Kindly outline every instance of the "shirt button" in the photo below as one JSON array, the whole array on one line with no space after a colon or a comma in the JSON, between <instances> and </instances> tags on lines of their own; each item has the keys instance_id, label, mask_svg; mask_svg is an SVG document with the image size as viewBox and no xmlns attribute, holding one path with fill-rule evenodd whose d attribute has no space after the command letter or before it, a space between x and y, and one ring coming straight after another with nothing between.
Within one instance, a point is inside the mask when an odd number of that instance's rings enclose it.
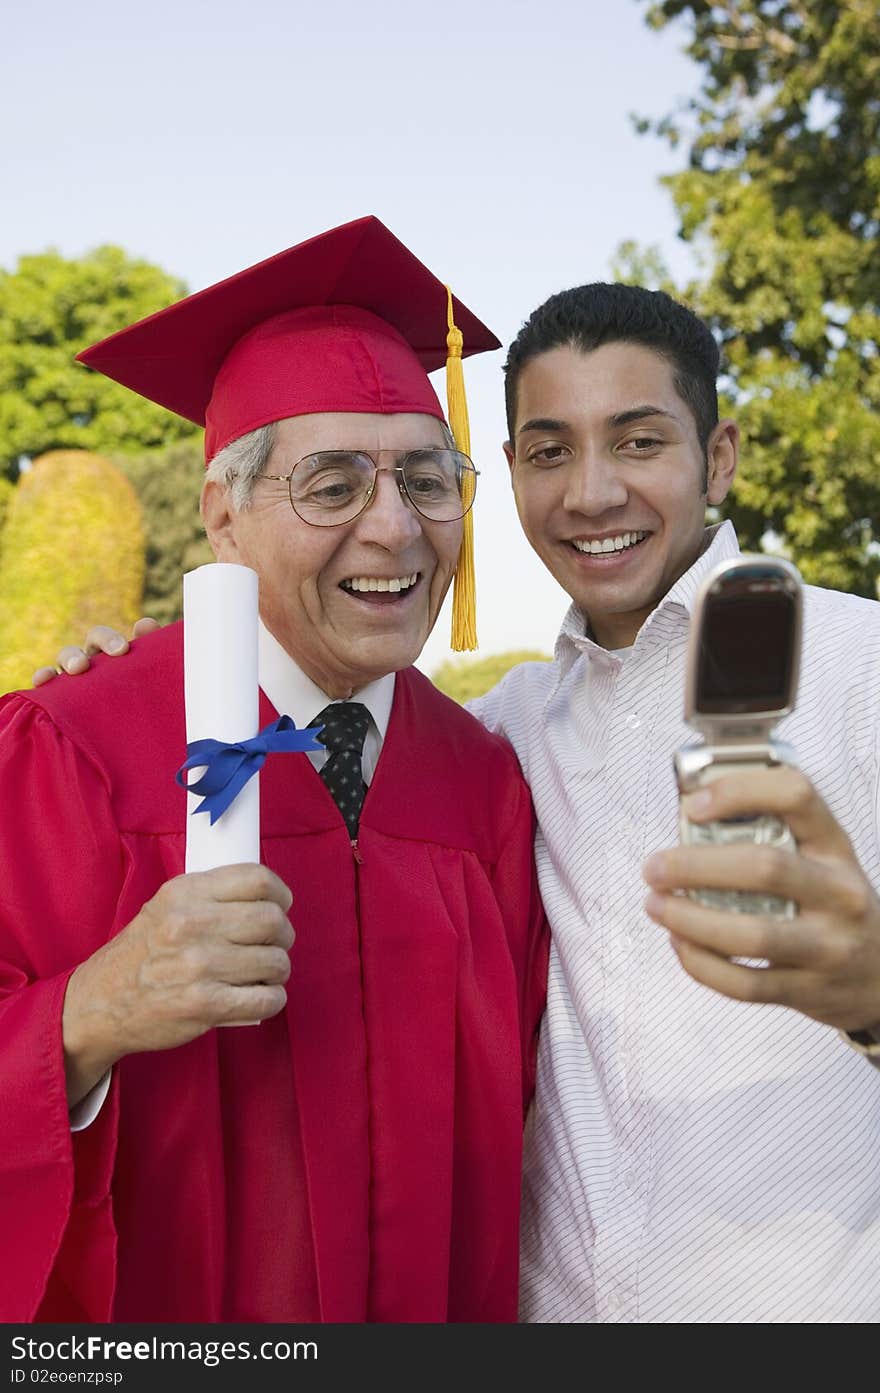
<instances>
[{"instance_id":1,"label":"shirt button","mask_svg":"<svg viewBox=\"0 0 880 1393\"><path fill-rule=\"evenodd\" d=\"M621 1306L621 1300L616 1294L612 1293L608 1298L607 1304L609 1309L614 1312L619 1311Z\"/></svg>"},{"instance_id":2,"label":"shirt button","mask_svg":"<svg viewBox=\"0 0 880 1393\"><path fill-rule=\"evenodd\" d=\"M624 1184L627 1190L633 1191L637 1188L638 1182L636 1173L631 1169L624 1174Z\"/></svg>"},{"instance_id":3,"label":"shirt button","mask_svg":"<svg viewBox=\"0 0 880 1393\"><path fill-rule=\"evenodd\" d=\"M641 718L635 713L629 713L625 718L625 723L628 728L634 730L638 729L641 724Z\"/></svg>"}]
</instances>

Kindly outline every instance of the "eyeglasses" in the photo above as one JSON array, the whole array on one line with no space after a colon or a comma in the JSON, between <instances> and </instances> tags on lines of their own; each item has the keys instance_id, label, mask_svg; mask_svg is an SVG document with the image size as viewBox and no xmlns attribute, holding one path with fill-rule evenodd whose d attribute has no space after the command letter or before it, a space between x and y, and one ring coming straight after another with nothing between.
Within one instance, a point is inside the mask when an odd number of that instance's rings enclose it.
<instances>
[{"instance_id":1,"label":"eyeglasses","mask_svg":"<svg viewBox=\"0 0 880 1393\"><path fill-rule=\"evenodd\" d=\"M401 494L420 515L431 521L452 522L464 517L473 504L478 472L468 457L457 450L429 446L404 452L380 450L375 455L396 454L399 460L393 468L379 469L373 456L363 451L331 450L310 454L296 463L288 475L263 474L258 477L287 482L290 502L296 514L306 523L317 526L337 526L352 521L366 509L374 495L378 472L397 474L397 484Z\"/></svg>"}]
</instances>

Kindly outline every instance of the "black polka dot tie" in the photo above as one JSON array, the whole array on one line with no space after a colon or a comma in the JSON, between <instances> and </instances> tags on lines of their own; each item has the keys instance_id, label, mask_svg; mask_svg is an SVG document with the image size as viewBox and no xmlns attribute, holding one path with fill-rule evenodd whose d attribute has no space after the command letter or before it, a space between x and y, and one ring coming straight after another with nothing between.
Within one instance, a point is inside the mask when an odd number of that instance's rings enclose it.
<instances>
[{"instance_id":1,"label":"black polka dot tie","mask_svg":"<svg viewBox=\"0 0 880 1393\"><path fill-rule=\"evenodd\" d=\"M352 839L357 837L359 818L367 787L363 781L362 752L371 717L367 708L359 702L339 702L325 707L309 725L323 725L324 729L316 738L329 750L330 756L319 773L338 807Z\"/></svg>"}]
</instances>

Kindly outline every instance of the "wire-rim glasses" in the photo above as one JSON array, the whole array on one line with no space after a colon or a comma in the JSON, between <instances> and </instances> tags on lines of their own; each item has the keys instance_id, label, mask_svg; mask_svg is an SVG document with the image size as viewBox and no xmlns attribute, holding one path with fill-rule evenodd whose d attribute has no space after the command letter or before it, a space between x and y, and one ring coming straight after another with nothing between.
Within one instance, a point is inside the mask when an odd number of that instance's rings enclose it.
<instances>
[{"instance_id":1,"label":"wire-rim glasses","mask_svg":"<svg viewBox=\"0 0 880 1393\"><path fill-rule=\"evenodd\" d=\"M367 508L375 492L378 472L394 473L401 494L421 516L430 521L453 522L464 517L473 505L478 473L470 459L458 450L437 446L427 446L401 453L394 450L378 450L376 456L392 454L398 457L394 467L380 470L372 453L352 450L329 450L315 452L298 461L287 475L262 474L258 477L287 483L289 500L294 511L301 520L313 526L338 526L354 520Z\"/></svg>"}]
</instances>

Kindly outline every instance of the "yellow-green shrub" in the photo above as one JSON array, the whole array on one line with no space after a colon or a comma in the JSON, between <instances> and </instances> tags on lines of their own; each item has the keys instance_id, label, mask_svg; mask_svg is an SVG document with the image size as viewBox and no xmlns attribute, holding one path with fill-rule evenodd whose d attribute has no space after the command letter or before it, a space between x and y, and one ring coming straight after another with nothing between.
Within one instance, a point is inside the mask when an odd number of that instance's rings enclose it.
<instances>
[{"instance_id":1,"label":"yellow-green shrub","mask_svg":"<svg viewBox=\"0 0 880 1393\"><path fill-rule=\"evenodd\" d=\"M84 451L62 450L41 455L21 478L9 503L0 554L0 693L29 685L34 668L52 659L61 645L80 641L90 626L99 621L127 631L141 611L144 569L144 535L141 508L131 484L108 459Z\"/></svg>"},{"instance_id":2,"label":"yellow-green shrub","mask_svg":"<svg viewBox=\"0 0 880 1393\"><path fill-rule=\"evenodd\" d=\"M531 661L549 661L548 655L534 650L517 650L489 656L479 659L447 660L431 674L431 681L442 691L456 701L462 704L487 692L516 664Z\"/></svg>"},{"instance_id":3,"label":"yellow-green shrub","mask_svg":"<svg viewBox=\"0 0 880 1393\"><path fill-rule=\"evenodd\" d=\"M3 533L10 503L14 493L14 485L4 476L0 474L0 555L2 555L3 543Z\"/></svg>"}]
</instances>

